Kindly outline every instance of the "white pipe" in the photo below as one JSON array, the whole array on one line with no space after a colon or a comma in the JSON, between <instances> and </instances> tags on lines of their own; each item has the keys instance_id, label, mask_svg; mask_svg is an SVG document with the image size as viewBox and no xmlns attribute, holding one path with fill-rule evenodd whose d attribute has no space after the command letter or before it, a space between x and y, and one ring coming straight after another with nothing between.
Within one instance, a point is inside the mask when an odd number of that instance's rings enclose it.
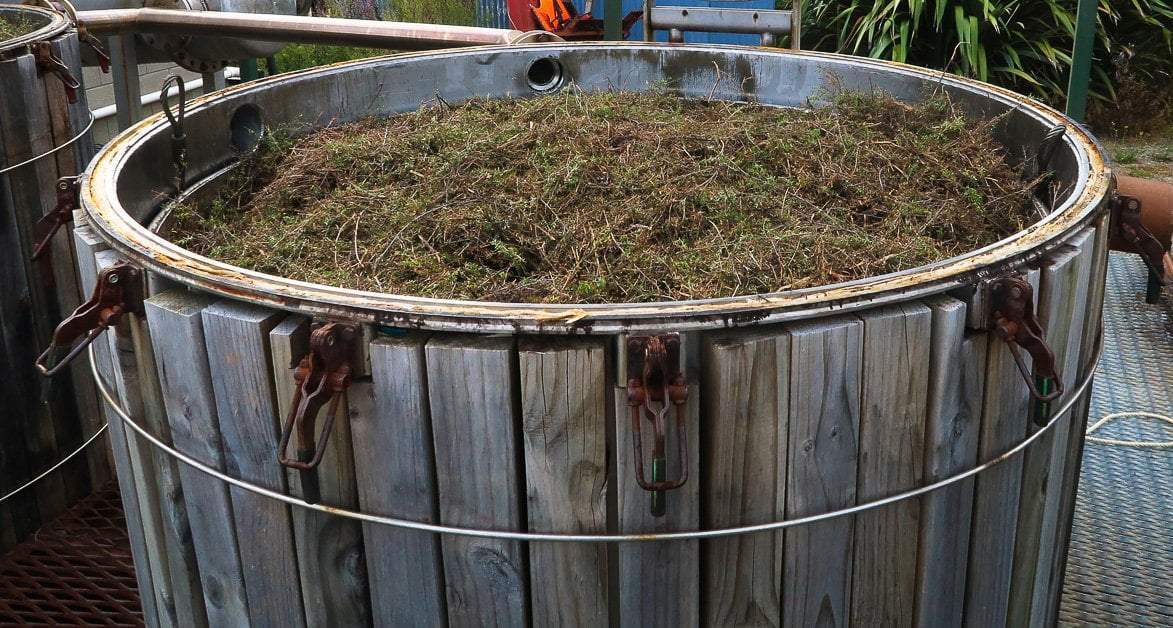
<instances>
[{"instance_id":1,"label":"white pipe","mask_svg":"<svg viewBox=\"0 0 1173 628\"><path fill-rule=\"evenodd\" d=\"M110 118L116 115L117 109L116 105L112 104L91 110L95 120L98 121ZM161 90L146 94L141 97L141 103L143 107L149 106L159 102L161 95ZM203 78L198 78L185 82L184 87L188 91L203 87ZM226 79L239 77L239 69L234 67L229 67L224 70ZM179 93L177 87L169 91L169 96Z\"/></svg>"}]
</instances>

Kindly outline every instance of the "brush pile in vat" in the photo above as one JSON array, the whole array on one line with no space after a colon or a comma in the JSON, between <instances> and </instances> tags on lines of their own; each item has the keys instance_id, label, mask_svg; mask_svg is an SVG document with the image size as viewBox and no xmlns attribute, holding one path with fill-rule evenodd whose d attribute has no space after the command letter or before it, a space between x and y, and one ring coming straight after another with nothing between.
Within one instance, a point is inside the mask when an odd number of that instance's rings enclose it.
<instances>
[{"instance_id":1,"label":"brush pile in vat","mask_svg":"<svg viewBox=\"0 0 1173 628\"><path fill-rule=\"evenodd\" d=\"M636 302L733 296L828 284L907 269L973 250L1021 229L1036 219L1029 202L1031 183L1009 164L992 131L998 120L969 121L940 96L910 106L881 93L841 92L830 96L829 106L800 110L684 98L668 93L586 92L570 87L557 94L524 100L475 100L455 107L441 100L408 114L329 127L298 139L272 132L208 207L178 207L174 241L198 253L261 272L343 287L420 296L518 302Z\"/></svg>"},{"instance_id":2,"label":"brush pile in vat","mask_svg":"<svg viewBox=\"0 0 1173 628\"><path fill-rule=\"evenodd\" d=\"M0 42L4 42L27 34L37 29L39 25L33 20L29 19L25 16L14 17L0 17Z\"/></svg>"}]
</instances>

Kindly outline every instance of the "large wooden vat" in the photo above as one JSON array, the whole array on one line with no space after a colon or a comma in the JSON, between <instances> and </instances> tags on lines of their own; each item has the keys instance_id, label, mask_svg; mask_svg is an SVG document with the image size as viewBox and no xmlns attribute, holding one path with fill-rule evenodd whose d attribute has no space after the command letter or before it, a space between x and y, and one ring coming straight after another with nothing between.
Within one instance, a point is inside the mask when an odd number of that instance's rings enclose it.
<instances>
[{"instance_id":1,"label":"large wooden vat","mask_svg":"<svg viewBox=\"0 0 1173 628\"><path fill-rule=\"evenodd\" d=\"M974 116L1006 115L1000 129L1011 154L1033 157L1049 132L1061 125L1049 164L1061 191L1053 213L1029 229L979 251L908 272L816 289L710 301L601 306L471 303L354 292L253 273L189 254L155 233L172 178L168 123L155 116L110 143L90 169L82 192L86 223L76 231L80 259L90 277L124 259L151 278L142 316L130 315L98 346L96 364L136 423L184 454L235 479L343 509L461 528L519 532L646 535L620 543L562 543L408 530L277 502L160 455L124 427L118 475L137 497L144 570L156 602L147 620L156 624L378 625L971 625L1048 624L1054 621L1077 476L1089 378L1096 353L1112 184L1101 150L1082 128L1051 109L991 86L892 64L820 54L648 44L579 44L491 48L370 60L272 79L212 95L188 108L186 131L206 141L188 146L187 189L208 193L263 124L316 125L411 109L439 93L450 102L478 95L521 97L550 87L551 75L591 88L645 89L666 83L685 94L801 107L831 79L850 87L879 87L908 100L937 83ZM315 320L356 325L351 378L316 475L306 477L277 463L281 424L294 398L294 369L310 348ZM628 403L630 365L641 361L640 336L679 331L683 432L668 421L665 480L689 476L684 486L662 492L659 517L639 483ZM991 328L988 284L1011 271L1027 281L1066 392L1048 406L1034 402L1007 343ZM1000 462L932 492L848 516L733 536L654 541L655 533L731 528L833 512L934 483L993 460ZM1003 456L1042 426L1051 426L1018 455ZM641 418L647 459L651 430Z\"/></svg>"},{"instance_id":2,"label":"large wooden vat","mask_svg":"<svg viewBox=\"0 0 1173 628\"><path fill-rule=\"evenodd\" d=\"M63 17L46 9L0 4L0 21L27 25L27 33L0 43L0 287L0 363L4 374L0 388L0 496L18 488L76 448L102 425L99 402L83 364L74 365L49 384L31 367L59 321L81 302L75 262L67 228L50 241L42 255L32 259L43 237L36 224L45 216L53 214L59 199L56 187L60 178L78 175L96 152L89 131L91 119L81 90L72 101L68 84L81 73L77 34ZM0 553L63 511L65 507L111 477L105 448L96 446L24 491L0 503Z\"/></svg>"}]
</instances>

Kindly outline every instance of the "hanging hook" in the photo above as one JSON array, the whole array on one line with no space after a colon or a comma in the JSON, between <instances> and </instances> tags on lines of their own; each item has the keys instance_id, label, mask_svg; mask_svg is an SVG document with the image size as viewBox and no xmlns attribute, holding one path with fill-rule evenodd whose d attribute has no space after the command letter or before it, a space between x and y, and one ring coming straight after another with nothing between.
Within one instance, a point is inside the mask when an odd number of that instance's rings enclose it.
<instances>
[{"instance_id":1,"label":"hanging hook","mask_svg":"<svg viewBox=\"0 0 1173 628\"><path fill-rule=\"evenodd\" d=\"M688 459L685 403L687 399L687 386L679 366L680 342L678 333L660 335L632 336L627 339L628 371L628 403L631 413L635 474L638 485L651 493L651 514L656 517L663 516L666 511L665 491L681 488L688 480ZM667 480L666 435L667 418L670 408L675 410L677 448L681 476L675 480ZM648 481L645 474L642 438L642 422L645 417L652 425L654 438L652 456L652 479Z\"/></svg>"},{"instance_id":2,"label":"hanging hook","mask_svg":"<svg viewBox=\"0 0 1173 628\"><path fill-rule=\"evenodd\" d=\"M171 126L171 138L172 160L175 171L172 181L176 196L183 191L186 178L186 165L187 161L186 148L186 135L184 127L184 121L186 110L186 95L185 84L180 76L172 74L164 79L160 92L160 100L163 111ZM169 100L169 92L173 84L177 88L179 99L177 113L173 115Z\"/></svg>"}]
</instances>

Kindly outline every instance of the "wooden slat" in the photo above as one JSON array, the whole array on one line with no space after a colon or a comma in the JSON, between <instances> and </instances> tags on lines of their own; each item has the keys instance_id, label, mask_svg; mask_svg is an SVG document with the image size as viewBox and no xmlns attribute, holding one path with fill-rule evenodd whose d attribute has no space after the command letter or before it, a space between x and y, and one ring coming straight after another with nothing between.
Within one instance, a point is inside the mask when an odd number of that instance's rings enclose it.
<instances>
[{"instance_id":1,"label":"wooden slat","mask_svg":"<svg viewBox=\"0 0 1173 628\"><path fill-rule=\"evenodd\" d=\"M727 334L705 337L702 361L704 389L702 419L706 429L700 453L703 469L704 528L720 528L782 520L785 506L790 358L789 337L777 329L771 331ZM704 626L781 625L781 602L783 533L779 531L702 541L705 568L702 589Z\"/></svg>"},{"instance_id":2,"label":"wooden slat","mask_svg":"<svg viewBox=\"0 0 1173 628\"><path fill-rule=\"evenodd\" d=\"M856 504L857 452L860 409L863 322L854 318L838 318L789 326L792 370L790 384L788 466L786 474L786 518L817 514ZM788 625L846 626L851 602L853 520L847 517L788 530L784 539L783 620Z\"/></svg>"},{"instance_id":3,"label":"wooden slat","mask_svg":"<svg viewBox=\"0 0 1173 628\"><path fill-rule=\"evenodd\" d=\"M220 470L224 470L223 455L220 448L221 437L204 339L201 311L212 302L209 297L183 290L175 290L154 296L146 301L146 315L152 331L151 340L159 367L160 384L173 445L182 452ZM214 626L232 625L248 617L248 606L227 484L181 464L178 468L200 574L208 622Z\"/></svg>"},{"instance_id":4,"label":"wooden slat","mask_svg":"<svg viewBox=\"0 0 1173 628\"><path fill-rule=\"evenodd\" d=\"M426 348L428 391L433 428L441 521L447 524L511 530L523 529L521 482L519 466L518 402L515 398L517 379L513 340L507 337L446 336L429 339ZM441 539L449 621L453 626L484 625L523 625L528 623L527 592L524 548L516 542L448 536Z\"/></svg>"},{"instance_id":5,"label":"wooden slat","mask_svg":"<svg viewBox=\"0 0 1173 628\"><path fill-rule=\"evenodd\" d=\"M370 622L369 601L360 522L302 508L292 508L293 527L307 626L342 626L365 625ZM351 509L358 505L347 405L340 403L332 430L321 462L315 471L319 485L321 503ZM310 322L308 318L291 314L269 332L278 415L283 420L288 415L296 386L294 370L309 347ZM304 497L300 472L287 469L287 480L291 494ZM316 424L320 433L329 408L323 408Z\"/></svg>"},{"instance_id":6,"label":"wooden slat","mask_svg":"<svg viewBox=\"0 0 1173 628\"><path fill-rule=\"evenodd\" d=\"M207 350L223 441L226 471L235 477L281 492L286 490L285 476L276 455L279 437L269 352L269 331L285 316L275 311L231 301L220 301L204 309L202 315ZM233 487L230 492L249 605L250 622L260 625L301 626L305 624L289 506Z\"/></svg>"},{"instance_id":7,"label":"wooden slat","mask_svg":"<svg viewBox=\"0 0 1173 628\"><path fill-rule=\"evenodd\" d=\"M1057 621L1059 597L1065 569L1084 441L1092 390L1089 386L1082 401L1075 404L1069 429L1058 516L1056 520L1058 526L1055 555L1050 569L1048 591L1050 597L1044 617L1047 624L1053 624ZM1109 218L1105 214L1095 224L1092 261L1090 270L1088 306L1081 344L1078 372L1081 377L1093 358L1096 344L1101 330L1103 302L1108 260L1110 235Z\"/></svg>"},{"instance_id":8,"label":"wooden slat","mask_svg":"<svg viewBox=\"0 0 1173 628\"><path fill-rule=\"evenodd\" d=\"M529 528L533 531L575 533L605 533L607 529L607 390L604 343L597 339L554 340L533 338L522 341L519 350L521 401ZM608 623L608 549L600 544L564 544L540 543L529 547L533 623L544 626L569 625L599 626Z\"/></svg>"},{"instance_id":9,"label":"wooden slat","mask_svg":"<svg viewBox=\"0 0 1173 628\"><path fill-rule=\"evenodd\" d=\"M1061 490L1059 484L1065 459L1069 422L1061 418L1054 428L1040 437L1024 454L1024 465L1008 617L1012 625L1030 624L1035 594L1043 601L1049 581L1049 567L1054 548L1055 527ZM1055 354L1057 368L1068 389L1052 406L1058 405L1068 398L1073 384L1072 374L1076 372L1086 310L1091 251L1090 230L1071 238L1065 246L1052 253L1042 265L1038 315L1045 332L1045 340ZM1040 569L1048 575L1039 583L1040 562L1047 565ZM1050 530L1045 534L1049 546L1043 546L1044 526ZM1037 429L1033 424L1029 427L1032 433ZM1045 612L1043 602L1038 614ZM1064 443L1056 449L1055 441Z\"/></svg>"},{"instance_id":10,"label":"wooden slat","mask_svg":"<svg viewBox=\"0 0 1173 628\"><path fill-rule=\"evenodd\" d=\"M700 582L698 541L674 541L666 542L625 544L619 545L616 584L618 588L619 624L623 626L691 626L699 623L699 596ZM654 518L650 511L650 494L638 486L635 473L635 457L632 443L630 409L627 404L626 388L613 388L615 412L616 480L618 531L623 533L676 531L698 529L700 520L700 476L698 455L700 439L700 387L695 370L687 368L690 354L697 354L696 335L682 335L681 358L688 384L686 424L689 480L684 486L666 493L664 516ZM674 414L667 426L667 478L678 478L681 471L677 442L678 436ZM643 426L645 459L641 462L650 478L652 444L650 424L645 419Z\"/></svg>"},{"instance_id":11,"label":"wooden slat","mask_svg":"<svg viewBox=\"0 0 1173 628\"><path fill-rule=\"evenodd\" d=\"M928 407L926 415L925 459L924 484L937 481L976 466L988 339L984 334L966 335L967 309L963 302L947 297L939 297L927 301L933 316L932 346L930 358ZM968 560L974 480L968 479L925 496L921 513L915 623L919 626L956 626L962 623L964 608L966 565Z\"/></svg>"},{"instance_id":12,"label":"wooden slat","mask_svg":"<svg viewBox=\"0 0 1173 628\"><path fill-rule=\"evenodd\" d=\"M976 478L973 519L967 579L965 622L968 626L1000 626L1006 624L1023 461L1021 456L1017 456L979 474ZM1005 452L1026 437L1030 411L1030 396L1027 386L1015 363L1009 348L995 333L988 333L988 343L986 375L979 447L979 461L986 461ZM1024 274L1034 287L1037 300L1039 275L1037 268ZM1029 367L1030 359L1024 352L1024 359Z\"/></svg>"},{"instance_id":13,"label":"wooden slat","mask_svg":"<svg viewBox=\"0 0 1173 628\"><path fill-rule=\"evenodd\" d=\"M372 376L371 385L352 384L349 396L359 500L363 511L431 523L438 521L432 430L428 405L424 347L426 336L412 334L404 337L375 339L369 347ZM432 534L368 524L363 528L366 561L372 593L372 615L375 626L441 626L447 620L439 538Z\"/></svg>"},{"instance_id":14,"label":"wooden slat","mask_svg":"<svg viewBox=\"0 0 1173 628\"><path fill-rule=\"evenodd\" d=\"M134 473L123 424L113 411L104 406L112 452L118 472L117 475L139 592L155 591L153 571L150 566L150 551L145 538L138 492L135 486ZM83 291L92 292L96 281L98 270L95 256L109 247L93 233L89 226L80 225L73 231L78 258L79 276ZM107 387L118 399L110 343L105 337L93 342L96 363ZM159 625L159 609L154 595L143 593L140 597L146 624L152 626Z\"/></svg>"},{"instance_id":15,"label":"wooden slat","mask_svg":"<svg viewBox=\"0 0 1173 628\"><path fill-rule=\"evenodd\" d=\"M55 153L55 177L74 176L81 172L93 154L92 134L88 133L80 140L72 140L87 124L89 112L85 105L84 89L78 89L77 103L70 104L62 82L52 75L45 75L44 81L54 147L73 141L72 145ZM89 295L82 295L77 275L76 259L67 229L54 236L50 252L59 316L63 316L74 310ZM73 390L71 411L76 411L79 424L83 430L70 441L79 441L93 433L103 422L98 398L84 360L80 360L70 367L70 378ZM95 487L101 486L110 480L111 466L110 448L103 442L92 445L86 453L90 484ZM76 77L81 77L81 66L76 33L70 32L50 42L52 49L69 66ZM43 207L43 213L52 210L54 205Z\"/></svg>"},{"instance_id":16,"label":"wooden slat","mask_svg":"<svg viewBox=\"0 0 1173 628\"><path fill-rule=\"evenodd\" d=\"M925 431L932 325L932 311L918 302L866 311L859 316L863 321L863 372L859 443L857 501L871 501L923 485ZM911 626L914 617L918 545L914 532L920 520L920 500L904 500L899 503L859 514L855 522L855 547L851 621L858 625Z\"/></svg>"},{"instance_id":17,"label":"wooden slat","mask_svg":"<svg viewBox=\"0 0 1173 628\"><path fill-rule=\"evenodd\" d=\"M9 337L6 348L15 352L12 357L27 363L48 343L58 317L57 304L51 287L52 275L29 260L34 244L33 225L43 214L43 207L53 205L53 162L47 159L41 159L3 176L8 197L4 230L13 229L12 244L16 246L14 263L24 280L10 287L5 286L5 299L12 299L23 311L7 320ZM53 147L43 85L31 54L25 54L0 62L0 85L21 87L0 90L0 166L22 162ZM66 421L61 391L68 386L56 386L50 403L40 403L43 383L33 370L19 368L11 372L10 380L22 379L21 386L26 392L15 396L14 416L23 417L26 453L32 470L46 469L58 460L58 431L63 436L71 430ZM41 521L49 521L63 511L67 503L65 473L58 471L43 479L33 487Z\"/></svg>"}]
</instances>

